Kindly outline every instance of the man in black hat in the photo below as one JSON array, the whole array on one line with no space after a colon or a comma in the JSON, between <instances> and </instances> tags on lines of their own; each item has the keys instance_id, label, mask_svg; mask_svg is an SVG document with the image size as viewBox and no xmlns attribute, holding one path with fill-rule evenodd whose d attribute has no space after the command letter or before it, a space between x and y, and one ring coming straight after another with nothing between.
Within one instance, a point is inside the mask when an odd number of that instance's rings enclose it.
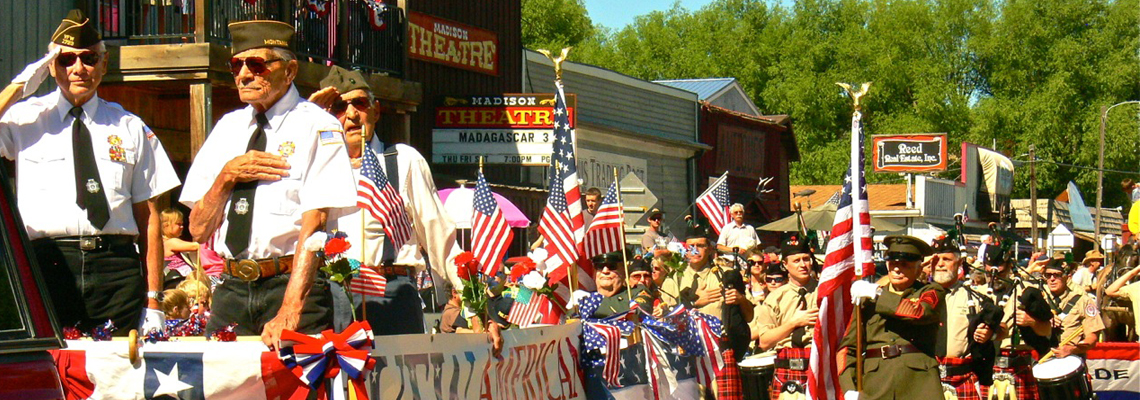
<instances>
[{"instance_id":1,"label":"man in black hat","mask_svg":"<svg viewBox=\"0 0 1140 400\"><path fill-rule=\"evenodd\" d=\"M935 354L940 365L939 370L944 391L952 390L960 400L981 399L979 385L987 386L992 383L992 368L995 355L994 335L1000 330L1002 311L990 297L960 282L960 278L968 271L968 266L961 258L961 249L956 239L956 233L935 238L932 246L935 253L931 261L933 265L933 280L945 290L944 302L939 306L939 312L942 317L939 327Z\"/></svg>"},{"instance_id":2,"label":"man in black hat","mask_svg":"<svg viewBox=\"0 0 1140 400\"><path fill-rule=\"evenodd\" d=\"M756 316L753 336L763 351L775 351L777 356L775 376L768 389L770 398L778 398L781 393L804 393L808 378L807 374L814 327L818 318L817 291L817 281L812 272L814 254L809 242L796 233L781 245L782 265L787 272L788 282L767 295Z\"/></svg>"},{"instance_id":3,"label":"man in black hat","mask_svg":"<svg viewBox=\"0 0 1140 400\"><path fill-rule=\"evenodd\" d=\"M403 210L412 228L410 238L397 248L385 233L385 226L372 213L357 207L335 209L330 211L327 229L346 232L350 242L362 245L365 253L364 267L375 269L388 278L384 296L354 296L352 306L341 290L333 290L336 311L334 318L337 330L352 322L352 308L362 308L361 302L366 300L365 312L358 310L357 315L366 315L376 335L424 333L422 301L414 278L430 264L436 275L456 284L459 280L452 260L463 251L456 244L456 228L438 196L428 163L415 148L402 144L386 146L375 134L382 109L362 73L333 66L325 79L321 81L322 89L310 96L311 101L323 107L338 119L346 133L348 154L352 161L353 173L357 183L365 170L362 160L367 157L375 160L372 167L378 173L383 173L393 188L397 189L403 202Z\"/></svg>"},{"instance_id":4,"label":"man in black hat","mask_svg":"<svg viewBox=\"0 0 1140 400\"><path fill-rule=\"evenodd\" d=\"M15 79L28 85L23 96L32 94L47 71L59 87L53 93L16 104L0 119L0 155L15 162L19 209L41 269L60 325L86 331L112 321L118 329L114 333L124 335L143 318L143 331L164 329L161 301L163 256L157 197L180 184L164 149L153 131L138 117L98 97L97 90L107 70L107 51L94 23L79 10L71 10L52 36L48 54Z\"/></svg>"},{"instance_id":5,"label":"man in black hat","mask_svg":"<svg viewBox=\"0 0 1140 400\"><path fill-rule=\"evenodd\" d=\"M324 246L322 239L307 243L313 233L322 229L330 209L355 206L356 191L341 124L320 107L301 98L293 83L299 69L295 54L290 50L294 30L291 25L276 21L241 21L228 25L233 39L230 66L241 101L250 106L224 115L205 141L189 172L179 201L191 208L190 231L199 243L214 238L217 253L226 259L222 279L213 296L213 314L206 327L207 333L236 322L238 335L260 334L264 343L274 349L283 328L313 334L332 326L332 300L327 280L317 275L318 264L312 253Z\"/></svg>"},{"instance_id":6,"label":"man in black hat","mask_svg":"<svg viewBox=\"0 0 1140 400\"><path fill-rule=\"evenodd\" d=\"M669 239L667 234L663 231L662 222L664 212L657 208L652 208L648 214L647 221L649 226L643 234L641 240L641 246L644 251L649 252L655 249L661 249L666 245Z\"/></svg>"},{"instance_id":7,"label":"man in black hat","mask_svg":"<svg viewBox=\"0 0 1140 400\"><path fill-rule=\"evenodd\" d=\"M923 284L917 280L923 258L933 254L933 249L923 241L912 236L887 236L883 242L887 247L888 282L884 288L860 279L852 284L851 295L858 307L863 307L861 321L852 317L851 324L861 324L865 327L864 360L864 387L858 399L937 399L943 397L938 370L938 364L934 357L936 335L941 317L937 312L938 306L943 301L942 291L937 284ZM841 376L841 384L845 390L855 390L856 330L853 325L841 342L841 347L847 347L846 367Z\"/></svg>"}]
</instances>

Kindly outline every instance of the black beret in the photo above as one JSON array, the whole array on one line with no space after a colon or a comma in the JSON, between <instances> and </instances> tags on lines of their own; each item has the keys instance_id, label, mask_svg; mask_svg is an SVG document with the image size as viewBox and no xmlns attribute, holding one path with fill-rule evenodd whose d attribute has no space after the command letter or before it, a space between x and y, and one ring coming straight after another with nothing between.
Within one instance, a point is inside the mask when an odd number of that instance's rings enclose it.
<instances>
[{"instance_id":1,"label":"black beret","mask_svg":"<svg viewBox=\"0 0 1140 400\"><path fill-rule=\"evenodd\" d=\"M327 76L319 82L322 88L327 87L335 87L340 94L345 94L354 90L361 89L371 92L371 88L368 84L366 79L360 71L350 70L337 66L332 66Z\"/></svg>"},{"instance_id":2,"label":"black beret","mask_svg":"<svg viewBox=\"0 0 1140 400\"><path fill-rule=\"evenodd\" d=\"M293 26L284 22L268 20L253 20L249 21L232 22L228 26L232 39L232 54L238 54L247 50L259 48L272 47L287 49L291 49L292 41L295 32Z\"/></svg>"},{"instance_id":3,"label":"black beret","mask_svg":"<svg viewBox=\"0 0 1140 400\"><path fill-rule=\"evenodd\" d=\"M798 235L792 235L781 245L780 252L782 258L786 258L792 255L805 253L809 254L813 254L813 250L809 241L805 240Z\"/></svg>"},{"instance_id":4,"label":"black beret","mask_svg":"<svg viewBox=\"0 0 1140 400\"><path fill-rule=\"evenodd\" d=\"M1065 274L1069 273L1069 269L1065 259L1061 258L1053 258L1047 261L1042 270L1053 270L1060 271Z\"/></svg>"},{"instance_id":5,"label":"black beret","mask_svg":"<svg viewBox=\"0 0 1140 400\"><path fill-rule=\"evenodd\" d=\"M700 238L704 238L714 242L716 241L710 237L709 230L707 229L707 225L695 225L697 226L692 226L687 229L685 237L686 240Z\"/></svg>"},{"instance_id":6,"label":"black beret","mask_svg":"<svg viewBox=\"0 0 1140 400\"><path fill-rule=\"evenodd\" d=\"M931 246L935 253L941 254L942 253L961 253L961 247L953 235L944 235L933 240Z\"/></svg>"},{"instance_id":7,"label":"black beret","mask_svg":"<svg viewBox=\"0 0 1140 400\"><path fill-rule=\"evenodd\" d=\"M1003 250L1001 245L997 244L985 244L985 251L983 255L983 262L985 265L996 266L1004 265L1008 261L1007 256L1007 252Z\"/></svg>"},{"instance_id":8,"label":"black beret","mask_svg":"<svg viewBox=\"0 0 1140 400\"><path fill-rule=\"evenodd\" d=\"M886 257L887 260L921 261L923 258L934 254L934 249L924 241L915 237L903 235L895 235L884 238L883 243L887 246Z\"/></svg>"},{"instance_id":9,"label":"black beret","mask_svg":"<svg viewBox=\"0 0 1140 400\"><path fill-rule=\"evenodd\" d=\"M51 37L51 42L61 45L77 48L86 48L98 44L102 39L100 34L90 19L80 9L73 9L66 16Z\"/></svg>"},{"instance_id":10,"label":"black beret","mask_svg":"<svg viewBox=\"0 0 1140 400\"><path fill-rule=\"evenodd\" d=\"M765 272L766 275L775 275L788 276L788 272L782 263L776 262L774 263L769 263L766 265Z\"/></svg>"}]
</instances>

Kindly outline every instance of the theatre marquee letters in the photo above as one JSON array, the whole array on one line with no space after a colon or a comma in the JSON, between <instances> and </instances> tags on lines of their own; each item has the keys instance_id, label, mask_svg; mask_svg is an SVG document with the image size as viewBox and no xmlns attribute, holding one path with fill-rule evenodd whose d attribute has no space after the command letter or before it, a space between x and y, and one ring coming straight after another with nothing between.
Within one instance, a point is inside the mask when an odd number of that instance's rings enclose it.
<instances>
[{"instance_id":1,"label":"theatre marquee letters","mask_svg":"<svg viewBox=\"0 0 1140 400\"><path fill-rule=\"evenodd\" d=\"M408 12L408 53L411 58L497 76L499 72L498 53L498 39L496 33L476 28L456 22L417 12Z\"/></svg>"}]
</instances>

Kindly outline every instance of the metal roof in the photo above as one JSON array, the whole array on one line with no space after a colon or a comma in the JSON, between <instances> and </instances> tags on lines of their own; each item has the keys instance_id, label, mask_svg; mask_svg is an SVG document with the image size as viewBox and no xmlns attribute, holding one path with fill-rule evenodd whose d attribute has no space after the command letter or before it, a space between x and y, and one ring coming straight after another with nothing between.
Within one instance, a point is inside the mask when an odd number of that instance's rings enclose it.
<instances>
[{"instance_id":1,"label":"metal roof","mask_svg":"<svg viewBox=\"0 0 1140 400\"><path fill-rule=\"evenodd\" d=\"M723 90L725 88L735 82L735 78L708 78L704 79L661 80L653 81L653 82L692 92L697 93L700 100L707 100L712 96Z\"/></svg>"}]
</instances>

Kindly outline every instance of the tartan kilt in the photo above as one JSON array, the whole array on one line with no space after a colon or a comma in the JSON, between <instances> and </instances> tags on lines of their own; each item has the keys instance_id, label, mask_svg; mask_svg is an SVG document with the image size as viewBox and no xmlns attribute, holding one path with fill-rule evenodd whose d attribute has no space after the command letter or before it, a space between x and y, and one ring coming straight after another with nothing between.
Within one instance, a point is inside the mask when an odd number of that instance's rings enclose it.
<instances>
[{"instance_id":1,"label":"tartan kilt","mask_svg":"<svg viewBox=\"0 0 1140 400\"><path fill-rule=\"evenodd\" d=\"M787 368L776 368L772 382L769 388L770 399L778 399L783 390L783 386L785 382L792 381L798 382L803 389L808 383L808 370L797 371ZM810 358L810 348L788 348L778 349L777 360L786 360L800 358L805 359L805 366Z\"/></svg>"},{"instance_id":2,"label":"tartan kilt","mask_svg":"<svg viewBox=\"0 0 1140 400\"><path fill-rule=\"evenodd\" d=\"M978 390L980 385L976 375L972 370L964 374L954 375L949 375L945 377L941 377L941 382L955 388L956 395L959 400L982 400L982 397ZM940 364L947 367L968 365L972 362L970 358L954 358L948 357L938 359Z\"/></svg>"},{"instance_id":3,"label":"tartan kilt","mask_svg":"<svg viewBox=\"0 0 1140 400\"><path fill-rule=\"evenodd\" d=\"M716 376L716 398L719 400L743 400L743 392L740 371L739 367L735 361L733 349L728 349L723 353L724 361L724 366Z\"/></svg>"},{"instance_id":4,"label":"tartan kilt","mask_svg":"<svg viewBox=\"0 0 1140 400\"><path fill-rule=\"evenodd\" d=\"M1036 380L1033 376L1032 371L1033 364L1014 367L1001 368L995 365L994 369L995 375L999 373L1004 373L1011 374L1014 378L1014 383L1017 394L1017 400L1039 400L1039 394ZM1032 360L1037 359L1033 355L1033 350L1019 350L1001 349L1000 356L1008 356L1012 357L1021 356L1027 357ZM982 398L988 398L990 388L983 388Z\"/></svg>"}]
</instances>

